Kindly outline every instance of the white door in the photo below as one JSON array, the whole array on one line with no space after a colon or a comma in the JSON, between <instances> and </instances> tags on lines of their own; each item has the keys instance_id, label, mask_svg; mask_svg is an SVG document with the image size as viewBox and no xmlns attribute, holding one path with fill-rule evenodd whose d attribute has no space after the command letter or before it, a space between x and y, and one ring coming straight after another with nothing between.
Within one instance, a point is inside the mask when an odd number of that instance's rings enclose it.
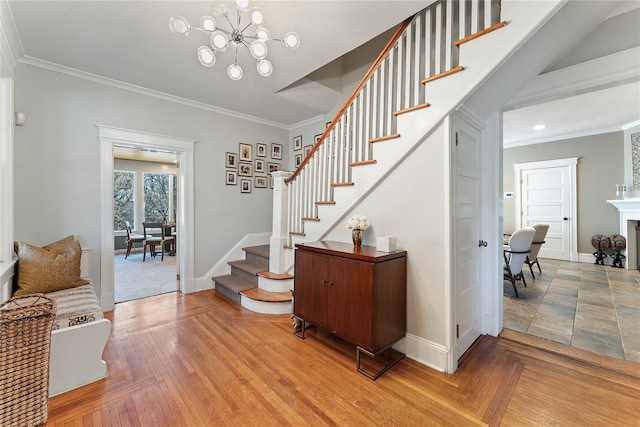
<instances>
[{"instance_id":1,"label":"white door","mask_svg":"<svg viewBox=\"0 0 640 427\"><path fill-rule=\"evenodd\" d=\"M573 173L578 158L551 161L537 162L515 165L518 192L520 201L519 218L516 222L519 228L541 223L549 224L549 230L539 254L541 258L577 261L577 249L574 243L576 228L575 208L573 183L575 182Z\"/></svg>"},{"instance_id":2,"label":"white door","mask_svg":"<svg viewBox=\"0 0 640 427\"><path fill-rule=\"evenodd\" d=\"M481 334L481 273L480 269L483 247L481 242L482 182L481 132L456 116L454 122L455 140L453 149L454 163L454 183L453 206L455 248L454 253L455 318L455 333L454 364Z\"/></svg>"}]
</instances>

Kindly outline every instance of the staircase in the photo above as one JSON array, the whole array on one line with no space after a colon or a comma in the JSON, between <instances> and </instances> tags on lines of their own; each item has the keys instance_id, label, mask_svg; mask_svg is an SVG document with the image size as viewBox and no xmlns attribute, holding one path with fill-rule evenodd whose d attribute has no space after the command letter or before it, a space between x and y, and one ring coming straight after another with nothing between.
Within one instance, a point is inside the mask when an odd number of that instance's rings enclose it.
<instances>
[{"instance_id":1,"label":"staircase","mask_svg":"<svg viewBox=\"0 0 640 427\"><path fill-rule=\"evenodd\" d=\"M216 292L222 294L246 308L256 312L272 314L282 314L291 312L292 297L290 291L293 287L293 276L285 274L278 275L269 272L269 245L258 245L242 248L245 254L245 259L235 260L227 262L231 270L230 274L212 277Z\"/></svg>"}]
</instances>

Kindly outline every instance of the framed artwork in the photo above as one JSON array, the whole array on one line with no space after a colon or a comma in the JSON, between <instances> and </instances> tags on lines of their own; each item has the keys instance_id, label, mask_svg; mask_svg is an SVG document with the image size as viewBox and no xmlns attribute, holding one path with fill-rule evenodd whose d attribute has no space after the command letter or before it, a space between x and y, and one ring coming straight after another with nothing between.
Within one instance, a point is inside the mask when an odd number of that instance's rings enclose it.
<instances>
[{"instance_id":1,"label":"framed artwork","mask_svg":"<svg viewBox=\"0 0 640 427\"><path fill-rule=\"evenodd\" d=\"M309 154L312 148L312 146L310 145L308 145L304 147L304 157L307 157Z\"/></svg>"},{"instance_id":2,"label":"framed artwork","mask_svg":"<svg viewBox=\"0 0 640 427\"><path fill-rule=\"evenodd\" d=\"M275 180L273 176L271 176L270 179L270 188L273 189L274 187Z\"/></svg>"},{"instance_id":3,"label":"framed artwork","mask_svg":"<svg viewBox=\"0 0 640 427\"><path fill-rule=\"evenodd\" d=\"M260 159L256 159L255 162L255 173L264 173L265 171L265 160Z\"/></svg>"},{"instance_id":4,"label":"framed artwork","mask_svg":"<svg viewBox=\"0 0 640 427\"><path fill-rule=\"evenodd\" d=\"M314 144L318 142L320 139L322 135L323 134L318 134L314 136Z\"/></svg>"},{"instance_id":5,"label":"framed artwork","mask_svg":"<svg viewBox=\"0 0 640 427\"><path fill-rule=\"evenodd\" d=\"M255 179L255 188L267 188L268 178L267 176L257 176L253 179Z\"/></svg>"},{"instance_id":6,"label":"framed artwork","mask_svg":"<svg viewBox=\"0 0 640 427\"><path fill-rule=\"evenodd\" d=\"M331 123L332 122L326 122L326 128L328 128Z\"/></svg>"},{"instance_id":7,"label":"framed artwork","mask_svg":"<svg viewBox=\"0 0 640 427\"><path fill-rule=\"evenodd\" d=\"M226 173L226 185L236 185L237 183L237 172L235 171L225 171Z\"/></svg>"},{"instance_id":8,"label":"framed artwork","mask_svg":"<svg viewBox=\"0 0 640 427\"><path fill-rule=\"evenodd\" d=\"M248 144L240 143L239 145L240 161L252 161L252 145Z\"/></svg>"},{"instance_id":9,"label":"framed artwork","mask_svg":"<svg viewBox=\"0 0 640 427\"><path fill-rule=\"evenodd\" d=\"M268 168L268 173L281 170L280 169L280 164L278 163L272 163L270 162L267 164Z\"/></svg>"},{"instance_id":10,"label":"framed artwork","mask_svg":"<svg viewBox=\"0 0 640 427\"><path fill-rule=\"evenodd\" d=\"M225 164L226 168L232 168L236 169L238 164L237 157L237 153L226 152L225 157Z\"/></svg>"},{"instance_id":11,"label":"framed artwork","mask_svg":"<svg viewBox=\"0 0 640 427\"><path fill-rule=\"evenodd\" d=\"M241 189L241 193L251 193L252 184L252 180L250 179L241 179L240 182Z\"/></svg>"},{"instance_id":12,"label":"framed artwork","mask_svg":"<svg viewBox=\"0 0 640 427\"><path fill-rule=\"evenodd\" d=\"M283 145L279 144L272 143L271 154L272 159L282 159L282 146Z\"/></svg>"},{"instance_id":13,"label":"framed artwork","mask_svg":"<svg viewBox=\"0 0 640 427\"><path fill-rule=\"evenodd\" d=\"M248 163L240 162L239 164L238 175L241 176L253 176L253 165L252 163Z\"/></svg>"},{"instance_id":14,"label":"framed artwork","mask_svg":"<svg viewBox=\"0 0 640 427\"><path fill-rule=\"evenodd\" d=\"M302 149L302 135L298 135L293 138L293 150L296 151Z\"/></svg>"},{"instance_id":15,"label":"framed artwork","mask_svg":"<svg viewBox=\"0 0 640 427\"><path fill-rule=\"evenodd\" d=\"M295 167L298 168L302 162L302 154L299 154L295 155Z\"/></svg>"},{"instance_id":16,"label":"framed artwork","mask_svg":"<svg viewBox=\"0 0 640 427\"><path fill-rule=\"evenodd\" d=\"M267 145L262 143L257 143L256 146L256 157L266 157L267 155Z\"/></svg>"}]
</instances>

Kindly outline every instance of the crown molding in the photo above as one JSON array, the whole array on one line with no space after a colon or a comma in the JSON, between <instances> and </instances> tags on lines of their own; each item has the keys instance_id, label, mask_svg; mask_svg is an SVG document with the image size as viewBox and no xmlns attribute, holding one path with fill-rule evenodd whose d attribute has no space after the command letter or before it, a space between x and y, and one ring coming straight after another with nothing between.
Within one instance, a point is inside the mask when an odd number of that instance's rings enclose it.
<instances>
[{"instance_id":1,"label":"crown molding","mask_svg":"<svg viewBox=\"0 0 640 427\"><path fill-rule=\"evenodd\" d=\"M19 58L23 56L23 50L20 38L17 32L14 19L9 5L7 1L0 1L0 59L1 63L0 68L0 77L4 77L15 78L15 72Z\"/></svg>"},{"instance_id":2,"label":"crown molding","mask_svg":"<svg viewBox=\"0 0 640 427\"><path fill-rule=\"evenodd\" d=\"M520 147L524 146L570 139L603 134L624 131L623 126L616 126L618 127L603 128L580 132L551 136L543 138L510 142L502 144L504 149Z\"/></svg>"},{"instance_id":3,"label":"crown molding","mask_svg":"<svg viewBox=\"0 0 640 427\"><path fill-rule=\"evenodd\" d=\"M262 124L269 126L288 130L289 126L285 124L218 107L212 105L191 100L173 95L120 81L69 67L28 56L24 56L17 63L28 65L71 76L114 87L144 95L212 112L246 120Z\"/></svg>"},{"instance_id":4,"label":"crown molding","mask_svg":"<svg viewBox=\"0 0 640 427\"><path fill-rule=\"evenodd\" d=\"M640 80L640 46L598 58L558 70L540 75L515 96L505 107L504 111L511 110L567 97L632 81Z\"/></svg>"},{"instance_id":5,"label":"crown molding","mask_svg":"<svg viewBox=\"0 0 640 427\"><path fill-rule=\"evenodd\" d=\"M291 131L308 125L313 124L320 122L324 122L325 120L325 116L323 115L319 115L309 119L296 123L290 126L289 126L288 130Z\"/></svg>"}]
</instances>

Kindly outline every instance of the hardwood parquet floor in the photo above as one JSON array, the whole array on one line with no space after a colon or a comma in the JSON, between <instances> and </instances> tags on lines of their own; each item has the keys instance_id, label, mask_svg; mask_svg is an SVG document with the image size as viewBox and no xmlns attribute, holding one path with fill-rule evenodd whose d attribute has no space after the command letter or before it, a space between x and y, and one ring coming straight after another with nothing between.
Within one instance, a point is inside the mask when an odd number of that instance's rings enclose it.
<instances>
[{"instance_id":1,"label":"hardwood parquet floor","mask_svg":"<svg viewBox=\"0 0 640 427\"><path fill-rule=\"evenodd\" d=\"M441 373L406 358L374 382L355 371L355 348L311 328L305 341L293 336L290 315L260 315L244 309L210 290L188 295L177 292L123 303L106 315L113 321L113 330L104 354L109 370L108 378L50 399L48 426L302 426L309 425L350 426L373 425L379 426L492 425L527 426L553 425L570 426L630 426L639 424L640 381L631 364L630 374L596 366L504 338L481 337L461 360L458 371L452 375Z\"/></svg>"}]
</instances>

